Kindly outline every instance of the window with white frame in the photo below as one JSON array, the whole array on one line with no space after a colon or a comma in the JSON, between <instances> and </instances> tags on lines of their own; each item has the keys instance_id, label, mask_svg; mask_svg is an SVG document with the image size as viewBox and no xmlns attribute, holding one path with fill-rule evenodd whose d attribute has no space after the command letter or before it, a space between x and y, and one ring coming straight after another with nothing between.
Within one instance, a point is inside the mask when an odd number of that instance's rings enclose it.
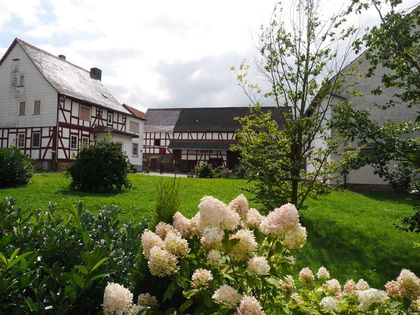
<instances>
[{"instance_id":1,"label":"window with white frame","mask_svg":"<svg viewBox=\"0 0 420 315\"><path fill-rule=\"evenodd\" d=\"M24 148L25 146L25 133L20 133L18 134L17 143L17 147L20 148Z\"/></svg>"},{"instance_id":2,"label":"window with white frame","mask_svg":"<svg viewBox=\"0 0 420 315\"><path fill-rule=\"evenodd\" d=\"M113 123L113 113L108 113L107 117L107 121L108 125L112 125Z\"/></svg>"},{"instance_id":3,"label":"window with white frame","mask_svg":"<svg viewBox=\"0 0 420 315\"><path fill-rule=\"evenodd\" d=\"M39 148L41 145L41 133L39 132L33 132L31 136L31 146L34 148Z\"/></svg>"},{"instance_id":4,"label":"window with white frame","mask_svg":"<svg viewBox=\"0 0 420 315\"><path fill-rule=\"evenodd\" d=\"M138 153L139 149L139 144L137 143L133 143L132 146L132 156L137 157L139 152Z\"/></svg>"},{"instance_id":5,"label":"window with white frame","mask_svg":"<svg viewBox=\"0 0 420 315\"><path fill-rule=\"evenodd\" d=\"M19 77L19 81L18 85L19 87L23 87L24 85L24 75L20 75Z\"/></svg>"},{"instance_id":6,"label":"window with white frame","mask_svg":"<svg viewBox=\"0 0 420 315\"><path fill-rule=\"evenodd\" d=\"M71 135L70 140L70 148L74 150L77 150L78 146L78 137L75 135Z\"/></svg>"},{"instance_id":7,"label":"window with white frame","mask_svg":"<svg viewBox=\"0 0 420 315\"><path fill-rule=\"evenodd\" d=\"M82 147L84 148L89 146L89 137L82 137Z\"/></svg>"}]
</instances>

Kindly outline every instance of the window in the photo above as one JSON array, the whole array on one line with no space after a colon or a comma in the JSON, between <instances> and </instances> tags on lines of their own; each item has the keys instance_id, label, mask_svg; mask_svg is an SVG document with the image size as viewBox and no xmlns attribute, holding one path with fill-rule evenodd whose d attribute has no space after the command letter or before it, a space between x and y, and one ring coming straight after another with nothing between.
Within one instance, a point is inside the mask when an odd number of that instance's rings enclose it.
<instances>
[{"instance_id":1,"label":"window","mask_svg":"<svg viewBox=\"0 0 420 315\"><path fill-rule=\"evenodd\" d=\"M79 117L81 120L88 121L90 120L90 115L91 115L90 111L90 107L84 106L80 106L79 111Z\"/></svg>"},{"instance_id":2,"label":"window","mask_svg":"<svg viewBox=\"0 0 420 315\"><path fill-rule=\"evenodd\" d=\"M137 143L133 143L132 146L132 156L133 156L137 157L138 155L138 150L139 144Z\"/></svg>"},{"instance_id":3,"label":"window","mask_svg":"<svg viewBox=\"0 0 420 315\"><path fill-rule=\"evenodd\" d=\"M26 107L26 103L24 102L20 102L19 105L18 114L19 116L23 116L25 115Z\"/></svg>"},{"instance_id":4,"label":"window","mask_svg":"<svg viewBox=\"0 0 420 315\"><path fill-rule=\"evenodd\" d=\"M113 121L113 113L108 113L107 119L108 125L112 125Z\"/></svg>"},{"instance_id":5,"label":"window","mask_svg":"<svg viewBox=\"0 0 420 315\"><path fill-rule=\"evenodd\" d=\"M34 109L33 114L35 115L39 115L40 113L40 111L41 101L37 100L38 101L34 101Z\"/></svg>"},{"instance_id":6,"label":"window","mask_svg":"<svg viewBox=\"0 0 420 315\"><path fill-rule=\"evenodd\" d=\"M89 138L87 137L82 137L82 148L88 147L89 145Z\"/></svg>"},{"instance_id":7,"label":"window","mask_svg":"<svg viewBox=\"0 0 420 315\"><path fill-rule=\"evenodd\" d=\"M138 133L139 131L139 123L134 121L130 121L129 130L132 132Z\"/></svg>"},{"instance_id":8,"label":"window","mask_svg":"<svg viewBox=\"0 0 420 315\"><path fill-rule=\"evenodd\" d=\"M78 146L78 137L74 135L73 134L70 138L70 148L76 150L77 150Z\"/></svg>"},{"instance_id":9,"label":"window","mask_svg":"<svg viewBox=\"0 0 420 315\"><path fill-rule=\"evenodd\" d=\"M25 146L25 133L19 133L18 136L17 143L17 147L20 148L24 148Z\"/></svg>"},{"instance_id":10,"label":"window","mask_svg":"<svg viewBox=\"0 0 420 315\"><path fill-rule=\"evenodd\" d=\"M41 143L41 136L40 132L34 132L33 131L31 141L33 149L34 148L39 148Z\"/></svg>"},{"instance_id":11,"label":"window","mask_svg":"<svg viewBox=\"0 0 420 315\"><path fill-rule=\"evenodd\" d=\"M156 146L160 146L161 144L161 140L159 139L155 139L154 142L155 147Z\"/></svg>"},{"instance_id":12,"label":"window","mask_svg":"<svg viewBox=\"0 0 420 315\"><path fill-rule=\"evenodd\" d=\"M19 78L19 82L18 86L21 87L25 86L24 85L24 75L20 75Z\"/></svg>"}]
</instances>

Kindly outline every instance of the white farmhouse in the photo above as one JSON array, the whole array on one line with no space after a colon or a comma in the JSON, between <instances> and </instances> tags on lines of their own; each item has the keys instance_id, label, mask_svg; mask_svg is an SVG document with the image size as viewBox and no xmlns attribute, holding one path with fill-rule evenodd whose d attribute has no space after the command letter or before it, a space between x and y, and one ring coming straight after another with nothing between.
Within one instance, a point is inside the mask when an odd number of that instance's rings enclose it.
<instances>
[{"instance_id":1,"label":"white farmhouse","mask_svg":"<svg viewBox=\"0 0 420 315\"><path fill-rule=\"evenodd\" d=\"M144 117L141 112L129 106L120 104L101 83L102 71L97 68L92 68L88 71L67 61L64 55L56 56L31 45L19 39L15 39L0 61L0 147L16 146L33 159L38 168L46 170L60 170L71 161L83 147L102 140L108 135L113 142L120 144L127 155L131 164L138 169L142 169L142 144Z\"/></svg>"}]
</instances>

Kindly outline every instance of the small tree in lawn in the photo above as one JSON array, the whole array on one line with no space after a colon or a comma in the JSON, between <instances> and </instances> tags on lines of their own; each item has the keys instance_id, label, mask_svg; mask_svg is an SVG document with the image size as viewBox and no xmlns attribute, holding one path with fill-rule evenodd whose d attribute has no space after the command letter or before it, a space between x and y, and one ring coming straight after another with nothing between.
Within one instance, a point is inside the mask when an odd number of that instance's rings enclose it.
<instances>
[{"instance_id":1,"label":"small tree in lawn","mask_svg":"<svg viewBox=\"0 0 420 315\"><path fill-rule=\"evenodd\" d=\"M127 157L119 144L112 143L108 141L105 141L100 143L92 145L81 150L74 162L68 169L68 173L72 178L71 187L77 190L89 192L116 192L120 191L124 188L128 188L131 186L127 177L129 165Z\"/></svg>"},{"instance_id":2,"label":"small tree in lawn","mask_svg":"<svg viewBox=\"0 0 420 315\"><path fill-rule=\"evenodd\" d=\"M256 181L254 192L268 209L288 201L302 209L306 197L328 191L338 167L328 157L335 152L336 145L334 140L330 137L326 122L333 99L333 94L338 91L344 79L337 75L345 64L346 59L355 30L350 27L345 28L345 14L337 14L324 21L319 18L319 1L305 1L301 0L294 3L295 13L291 21L291 26L287 27L282 18L280 6L275 8L269 27L263 28L260 38L260 47L261 58L257 63L258 70L262 73L269 86L268 91L264 91L247 80L248 66L241 64L238 73L238 81L256 108L252 110L250 116L239 119L242 127L237 134L239 141L235 148L240 152L241 162L246 166L249 178ZM270 114L260 111L256 95L262 95L278 107L283 126L280 131ZM314 141L321 141L324 148L314 148Z\"/></svg>"}]
</instances>

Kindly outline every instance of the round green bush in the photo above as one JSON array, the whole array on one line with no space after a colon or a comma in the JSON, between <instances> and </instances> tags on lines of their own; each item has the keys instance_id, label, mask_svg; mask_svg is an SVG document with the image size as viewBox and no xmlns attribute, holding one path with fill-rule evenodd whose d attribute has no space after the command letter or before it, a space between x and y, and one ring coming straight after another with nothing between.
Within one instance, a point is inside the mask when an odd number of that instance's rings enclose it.
<instances>
[{"instance_id":1,"label":"round green bush","mask_svg":"<svg viewBox=\"0 0 420 315\"><path fill-rule=\"evenodd\" d=\"M12 187L27 184L31 178L33 174L33 165L31 159L17 148L15 146L10 148L0 148L0 188L7 187Z\"/></svg>"},{"instance_id":2,"label":"round green bush","mask_svg":"<svg viewBox=\"0 0 420 315\"><path fill-rule=\"evenodd\" d=\"M213 178L215 173L211 164L209 164L205 163L207 164L197 165L195 168L195 172L198 176L200 178Z\"/></svg>"},{"instance_id":3,"label":"round green bush","mask_svg":"<svg viewBox=\"0 0 420 315\"><path fill-rule=\"evenodd\" d=\"M75 161L67 170L68 174L72 177L71 188L82 191L89 192L117 192L122 190L122 188L130 188L131 186L127 177L129 166L128 160L120 145L108 142L103 142L87 147L81 150Z\"/></svg>"}]
</instances>

